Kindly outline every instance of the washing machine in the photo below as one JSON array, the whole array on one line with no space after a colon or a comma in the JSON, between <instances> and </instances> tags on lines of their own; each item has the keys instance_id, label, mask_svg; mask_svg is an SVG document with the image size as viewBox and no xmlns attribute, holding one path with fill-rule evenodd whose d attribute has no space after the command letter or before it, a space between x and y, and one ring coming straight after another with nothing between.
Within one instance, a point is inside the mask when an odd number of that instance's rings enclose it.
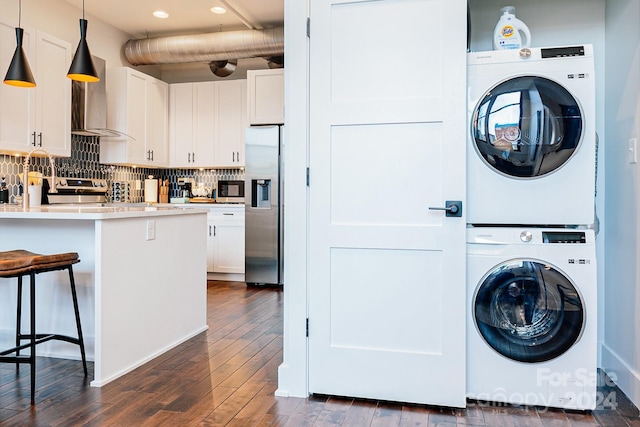
<instances>
[{"instance_id":1,"label":"washing machine","mask_svg":"<svg viewBox=\"0 0 640 427\"><path fill-rule=\"evenodd\" d=\"M467 397L482 402L491 402L584 410L594 409L596 405L597 365L597 295L595 241L593 230L568 228L469 227L467 234Z\"/></svg>"},{"instance_id":2,"label":"washing machine","mask_svg":"<svg viewBox=\"0 0 640 427\"><path fill-rule=\"evenodd\" d=\"M468 191L467 222L474 224L506 224L569 225L594 223L596 148L595 113L595 94L593 49L591 45L474 52L468 54L468 120L469 126L467 155Z\"/></svg>"}]
</instances>

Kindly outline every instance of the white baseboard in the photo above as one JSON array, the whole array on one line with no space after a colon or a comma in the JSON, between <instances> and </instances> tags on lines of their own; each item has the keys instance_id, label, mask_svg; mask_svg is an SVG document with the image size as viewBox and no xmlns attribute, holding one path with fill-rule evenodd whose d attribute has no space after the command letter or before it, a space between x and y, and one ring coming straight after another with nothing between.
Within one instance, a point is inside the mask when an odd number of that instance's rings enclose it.
<instances>
[{"instance_id":1,"label":"white baseboard","mask_svg":"<svg viewBox=\"0 0 640 427\"><path fill-rule=\"evenodd\" d=\"M601 346L601 364L602 368L609 376L626 396L631 400L636 407L640 407L640 373L636 369L632 367L610 348L604 342Z\"/></svg>"}]
</instances>

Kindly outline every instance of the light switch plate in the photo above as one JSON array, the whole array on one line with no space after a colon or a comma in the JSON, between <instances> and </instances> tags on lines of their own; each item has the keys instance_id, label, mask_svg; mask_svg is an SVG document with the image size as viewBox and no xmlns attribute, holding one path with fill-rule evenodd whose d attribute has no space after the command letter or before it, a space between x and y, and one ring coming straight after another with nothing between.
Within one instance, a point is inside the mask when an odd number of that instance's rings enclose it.
<instances>
[{"instance_id":1,"label":"light switch plate","mask_svg":"<svg viewBox=\"0 0 640 427\"><path fill-rule=\"evenodd\" d=\"M146 239L147 241L156 239L155 238L155 220L147 220L146 225Z\"/></svg>"},{"instance_id":2,"label":"light switch plate","mask_svg":"<svg viewBox=\"0 0 640 427\"><path fill-rule=\"evenodd\" d=\"M628 142L628 160L629 164L636 164L637 162L637 138L630 138Z\"/></svg>"}]
</instances>

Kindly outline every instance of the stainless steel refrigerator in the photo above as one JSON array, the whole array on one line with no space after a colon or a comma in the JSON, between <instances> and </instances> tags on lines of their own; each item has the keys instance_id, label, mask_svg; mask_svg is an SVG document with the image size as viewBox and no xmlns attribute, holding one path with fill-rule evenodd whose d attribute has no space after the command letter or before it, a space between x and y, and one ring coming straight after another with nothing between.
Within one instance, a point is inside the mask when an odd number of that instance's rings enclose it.
<instances>
[{"instance_id":1,"label":"stainless steel refrigerator","mask_svg":"<svg viewBox=\"0 0 640 427\"><path fill-rule=\"evenodd\" d=\"M253 126L246 129L245 140L245 280L248 285L283 285L283 220L284 212L283 193L283 143L281 126Z\"/></svg>"}]
</instances>

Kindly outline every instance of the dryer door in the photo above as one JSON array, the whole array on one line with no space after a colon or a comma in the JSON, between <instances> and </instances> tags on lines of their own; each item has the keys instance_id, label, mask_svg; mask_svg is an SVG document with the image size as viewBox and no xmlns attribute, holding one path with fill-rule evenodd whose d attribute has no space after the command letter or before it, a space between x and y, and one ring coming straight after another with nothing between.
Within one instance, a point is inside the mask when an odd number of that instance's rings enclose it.
<instances>
[{"instance_id":1,"label":"dryer door","mask_svg":"<svg viewBox=\"0 0 640 427\"><path fill-rule=\"evenodd\" d=\"M512 360L529 363L549 361L565 353L581 336L585 319L584 305L578 291L567 276L550 265L537 260L519 259L505 262L497 266L485 276L478 287L473 302L474 320L479 332L489 346L499 353Z\"/></svg>"},{"instance_id":2,"label":"dryer door","mask_svg":"<svg viewBox=\"0 0 640 427\"><path fill-rule=\"evenodd\" d=\"M509 79L489 89L481 98L474 111L471 123L471 131L476 151L488 166L499 173L513 178L526 179L537 178L556 171L564 165L578 149L584 127L583 114L577 101L562 85L549 79L537 76L517 76Z\"/></svg>"}]
</instances>

